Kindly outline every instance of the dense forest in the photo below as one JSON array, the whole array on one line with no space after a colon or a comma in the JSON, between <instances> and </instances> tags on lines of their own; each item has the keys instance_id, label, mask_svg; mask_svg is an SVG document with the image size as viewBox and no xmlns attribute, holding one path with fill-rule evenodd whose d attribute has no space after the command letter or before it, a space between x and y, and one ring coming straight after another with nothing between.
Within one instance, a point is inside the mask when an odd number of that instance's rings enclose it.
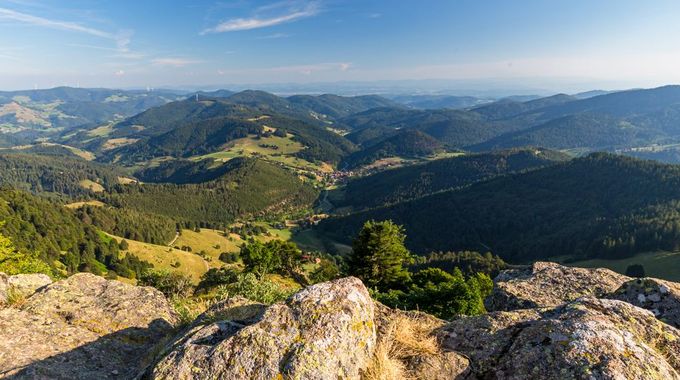
<instances>
[{"instance_id":1,"label":"dense forest","mask_svg":"<svg viewBox=\"0 0 680 380\"><path fill-rule=\"evenodd\" d=\"M217 226L222 227L240 217L273 217L279 214L311 206L318 195L318 191L308 184L303 182L292 172L278 165L255 159L236 158L225 164L230 169L224 175L214 180L198 184L141 184L121 185L114 187L110 193L101 195L107 203L118 208L134 209L142 212L166 216L180 222L199 223L203 226Z\"/></svg>"},{"instance_id":2,"label":"dense forest","mask_svg":"<svg viewBox=\"0 0 680 380\"><path fill-rule=\"evenodd\" d=\"M635 253L656 249L674 250L680 248L680 221L676 203L680 196L680 167L607 154L599 153L582 158L517 175L505 176L458 190L446 191L414 200L351 215L323 220L318 227L319 231L345 241L356 233L366 220L392 220L405 226L409 233L405 244L414 251L421 254L433 251L467 250L490 251L513 263L559 256L569 256L573 258L609 258L629 256Z\"/></svg>"},{"instance_id":3,"label":"dense forest","mask_svg":"<svg viewBox=\"0 0 680 380\"><path fill-rule=\"evenodd\" d=\"M15 188L30 191L34 193L55 193L73 196L94 195L91 191L80 182L87 180L97 183L105 189L109 189L118 183L118 177L122 176L121 172L111 167L88 162L82 159L19 153L0 153L0 185L11 186Z\"/></svg>"},{"instance_id":4,"label":"dense forest","mask_svg":"<svg viewBox=\"0 0 680 380\"><path fill-rule=\"evenodd\" d=\"M398 133L365 149L354 153L344 159L340 166L344 168L351 169L370 164L381 159L391 157L397 157L414 158L431 156L442 150L441 144L436 140L430 136L419 131L407 130L398 132Z\"/></svg>"},{"instance_id":5,"label":"dense forest","mask_svg":"<svg viewBox=\"0 0 680 380\"><path fill-rule=\"evenodd\" d=\"M334 201L335 206L342 207L350 206L358 210L366 208L372 208L405 201L442 191L465 186L500 175L541 167L568 159L568 155L548 150L527 149L523 150L513 150L448 158L435 160L422 164L403 167L380 172L372 175L358 178L349 182L343 190L344 194L341 200Z\"/></svg>"},{"instance_id":6,"label":"dense forest","mask_svg":"<svg viewBox=\"0 0 680 380\"><path fill-rule=\"evenodd\" d=\"M92 226L80 221L72 211L60 205L22 191L3 189L0 194L0 234L9 237L19 251L33 254L50 266L56 275L64 275L80 271L85 271L102 274L108 271L114 271L122 276L133 278L149 265L138 260L133 256L119 258L119 248L115 240L103 236Z\"/></svg>"},{"instance_id":7,"label":"dense forest","mask_svg":"<svg viewBox=\"0 0 680 380\"><path fill-rule=\"evenodd\" d=\"M75 210L77 217L86 224L94 226L106 232L123 238L151 243L161 245L165 245L172 241L176 234L177 226L173 220L163 216L145 213L130 208L122 209L117 209L110 207L85 205Z\"/></svg>"}]
</instances>

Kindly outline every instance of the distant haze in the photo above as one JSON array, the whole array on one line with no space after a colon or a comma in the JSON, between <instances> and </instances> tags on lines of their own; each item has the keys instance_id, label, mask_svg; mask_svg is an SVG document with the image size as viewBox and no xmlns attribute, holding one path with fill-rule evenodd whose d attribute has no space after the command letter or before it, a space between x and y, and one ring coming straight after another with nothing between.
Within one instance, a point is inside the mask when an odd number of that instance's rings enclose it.
<instances>
[{"instance_id":1,"label":"distant haze","mask_svg":"<svg viewBox=\"0 0 680 380\"><path fill-rule=\"evenodd\" d=\"M281 92L328 92L351 93L412 92L486 95L571 93L594 89L612 90L680 83L680 55L678 46L680 2L669 0L646 2L631 0L529 0L518 2L503 1L437 0L422 2L399 0L362 1L358 0L214 1L127 1L88 3L75 0L13 1L0 2L0 89L5 90L66 86L126 88L260 88Z\"/></svg>"}]
</instances>

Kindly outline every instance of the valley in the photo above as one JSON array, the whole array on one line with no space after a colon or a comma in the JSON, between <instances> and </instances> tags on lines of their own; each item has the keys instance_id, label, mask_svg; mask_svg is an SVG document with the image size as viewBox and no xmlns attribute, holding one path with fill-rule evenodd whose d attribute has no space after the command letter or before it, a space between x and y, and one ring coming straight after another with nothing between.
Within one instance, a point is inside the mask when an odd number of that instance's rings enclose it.
<instances>
[{"instance_id":1,"label":"valley","mask_svg":"<svg viewBox=\"0 0 680 380\"><path fill-rule=\"evenodd\" d=\"M492 251L511 263L521 264L543 258L565 256L587 267L591 260L627 258L657 249L674 251L676 227L655 230L649 224L675 226L676 168L590 152L603 150L617 154L640 155L672 151L676 145L671 120L675 98L680 99L680 87L668 86L655 89L618 92L585 97L561 95L526 100L470 101L463 107L433 109L419 108L376 96L278 96L260 91L162 95L134 115L70 127L47 128L16 122L16 128L40 131L31 144L17 144L0 152L1 183L69 206L82 222L131 243L125 252L159 269L184 271L196 281L211 267L221 268L220 253L238 253L251 237L223 233L242 224L262 227L255 241L293 241L305 250L341 258L350 251L351 239L365 221L390 219L406 227L406 245L419 256L435 251ZM62 91L70 97L49 92L27 93L17 100L29 105L40 101L113 103L121 106L131 99L150 94ZM630 172L625 184L617 184L615 172ZM660 112L665 115L664 123L654 123ZM664 96L663 101L652 103L645 99ZM611 196L617 186L628 192ZM589 207L576 209L566 205L580 203ZM591 196L570 198L573 193Z\"/></svg>"}]
</instances>

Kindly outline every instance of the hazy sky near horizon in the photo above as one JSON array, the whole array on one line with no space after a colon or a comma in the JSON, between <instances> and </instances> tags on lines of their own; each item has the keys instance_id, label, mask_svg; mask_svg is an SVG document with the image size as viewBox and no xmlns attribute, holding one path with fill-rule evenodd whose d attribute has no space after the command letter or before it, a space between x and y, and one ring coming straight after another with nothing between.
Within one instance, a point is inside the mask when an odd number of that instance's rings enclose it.
<instances>
[{"instance_id":1,"label":"hazy sky near horizon","mask_svg":"<svg viewBox=\"0 0 680 380\"><path fill-rule=\"evenodd\" d=\"M473 81L496 80L513 83L531 82L535 86L579 85L584 88L607 87L647 87L680 82L680 0L526 0L518 1L496 0L372 0L265 1L93 0L0 0L0 89L43 88L61 85L96 87L195 86L201 85L428 79L443 79Z\"/></svg>"}]
</instances>

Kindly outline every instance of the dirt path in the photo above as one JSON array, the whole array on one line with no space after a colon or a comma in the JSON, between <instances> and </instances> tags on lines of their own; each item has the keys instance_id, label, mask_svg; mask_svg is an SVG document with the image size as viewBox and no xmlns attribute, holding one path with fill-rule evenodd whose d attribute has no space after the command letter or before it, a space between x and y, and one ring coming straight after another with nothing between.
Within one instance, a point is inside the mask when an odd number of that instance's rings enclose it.
<instances>
[{"instance_id":1,"label":"dirt path","mask_svg":"<svg viewBox=\"0 0 680 380\"><path fill-rule=\"evenodd\" d=\"M174 244L178 239L180 235L179 231L176 231L176 234L174 238L171 242L166 245L169 247L173 247Z\"/></svg>"}]
</instances>

